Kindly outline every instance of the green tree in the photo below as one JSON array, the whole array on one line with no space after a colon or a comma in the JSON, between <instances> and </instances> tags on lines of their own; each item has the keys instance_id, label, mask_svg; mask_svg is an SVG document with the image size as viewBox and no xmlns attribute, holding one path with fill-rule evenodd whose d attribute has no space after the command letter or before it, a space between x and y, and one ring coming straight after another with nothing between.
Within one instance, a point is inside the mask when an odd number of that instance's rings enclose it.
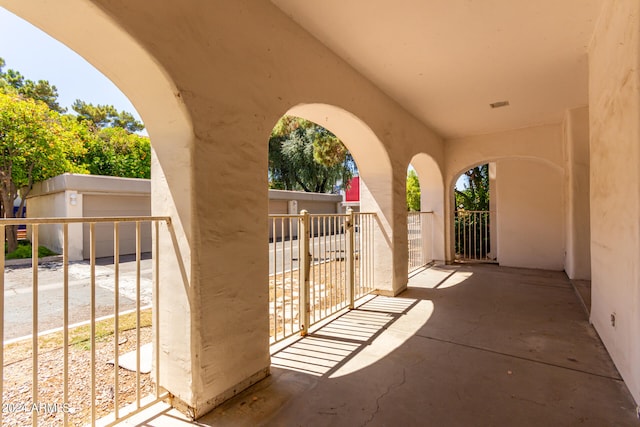
<instances>
[{"instance_id":1,"label":"green tree","mask_svg":"<svg viewBox=\"0 0 640 427\"><path fill-rule=\"evenodd\" d=\"M149 138L133 133L144 129L144 125L126 111L118 111L111 105L95 105L78 100L74 103L73 108L77 115L63 114L66 110L57 103L57 88L44 79L36 82L25 78L19 71L10 69L4 72L5 61L0 57L0 210L3 217L10 218L14 216L14 203L19 194L22 201L17 216L22 216L25 200L35 182L41 181L65 172L88 173L113 176L150 178L151 151ZM9 251L15 250L17 242L16 230L10 227L7 234Z\"/></svg>"},{"instance_id":2,"label":"green tree","mask_svg":"<svg viewBox=\"0 0 640 427\"><path fill-rule=\"evenodd\" d=\"M332 133L326 129L310 121L292 116L283 116L274 127L269 142L269 178L270 188L290 190L300 190L308 192L331 192L339 183L343 189L353 176L356 169L355 163L351 155L339 139Z\"/></svg>"},{"instance_id":3,"label":"green tree","mask_svg":"<svg viewBox=\"0 0 640 427\"><path fill-rule=\"evenodd\" d=\"M58 94L56 86L52 85L46 80L39 80L36 82L26 78L18 71L9 69L5 72L2 70L5 65L4 59L0 58L0 92L7 94L18 94L24 97L44 102L51 109L62 114L67 110L58 104Z\"/></svg>"},{"instance_id":4,"label":"green tree","mask_svg":"<svg viewBox=\"0 0 640 427\"><path fill-rule=\"evenodd\" d=\"M118 112L112 105L94 105L77 99L71 108L77 113L76 120L80 123L86 124L93 132L94 138L87 139L85 143L87 150L83 160L90 174L135 178L150 178L151 162L151 148L149 138L133 133L144 129L144 125L135 119L132 114L125 111Z\"/></svg>"},{"instance_id":5,"label":"green tree","mask_svg":"<svg viewBox=\"0 0 640 427\"><path fill-rule=\"evenodd\" d=\"M23 98L17 95L0 94L0 193L2 205L2 216L6 218L14 218L13 205L19 194L22 200L18 212L20 217L24 208L24 201L35 183L65 172L86 172L83 168L70 163L69 157L79 157L84 148L78 141L76 136L84 130L80 127L64 128L69 121L63 118L44 103L36 100ZM14 251L17 246L17 235L14 227L9 227L7 235L8 251Z\"/></svg>"},{"instance_id":6,"label":"green tree","mask_svg":"<svg viewBox=\"0 0 640 427\"><path fill-rule=\"evenodd\" d=\"M96 138L87 140L87 151L84 157L84 161L90 174L137 178L150 178L151 164L150 166L151 148L149 138L130 132L120 127L106 127L96 132Z\"/></svg>"},{"instance_id":7,"label":"green tree","mask_svg":"<svg viewBox=\"0 0 640 427\"><path fill-rule=\"evenodd\" d=\"M418 176L414 169L409 169L407 176L406 187L406 191L407 207L408 211L420 211L421 207L420 198L421 200L420 186Z\"/></svg>"},{"instance_id":8,"label":"green tree","mask_svg":"<svg viewBox=\"0 0 640 427\"><path fill-rule=\"evenodd\" d=\"M77 99L71 107L77 114L78 121L87 121L92 124L96 130L108 127L117 127L122 128L132 133L144 130L144 125L135 119L132 114L125 111L118 111L113 105L94 105Z\"/></svg>"},{"instance_id":9,"label":"green tree","mask_svg":"<svg viewBox=\"0 0 640 427\"><path fill-rule=\"evenodd\" d=\"M490 193L489 188L489 167L487 163L473 168L464 173L464 186L462 190L455 189L456 211L454 222L454 228L456 235L455 241L456 253L471 255L476 259L484 259L491 250L490 236L491 232L490 215L488 214ZM468 211L486 211L472 213Z\"/></svg>"},{"instance_id":10,"label":"green tree","mask_svg":"<svg viewBox=\"0 0 640 427\"><path fill-rule=\"evenodd\" d=\"M456 206L459 209L480 211L481 210L489 210L489 199L490 195L489 186L489 181L488 164L484 164L473 168L463 173L465 179L464 188L461 190L455 188Z\"/></svg>"}]
</instances>

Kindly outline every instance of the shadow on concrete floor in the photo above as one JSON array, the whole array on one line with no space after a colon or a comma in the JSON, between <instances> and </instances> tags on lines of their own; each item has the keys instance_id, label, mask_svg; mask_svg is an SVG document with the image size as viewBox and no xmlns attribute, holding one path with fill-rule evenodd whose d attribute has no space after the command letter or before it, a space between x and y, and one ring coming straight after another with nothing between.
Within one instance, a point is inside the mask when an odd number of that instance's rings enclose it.
<instances>
[{"instance_id":1,"label":"shadow on concrete floor","mask_svg":"<svg viewBox=\"0 0 640 427\"><path fill-rule=\"evenodd\" d=\"M441 426L538 426L542 425L637 426L635 403L586 317L565 273L476 265L432 267L412 277L409 289L396 298L376 297L272 355L272 375L219 407L192 425L217 426L362 426L366 425ZM175 410L168 410L145 421L144 425L154 426L188 424Z\"/></svg>"}]
</instances>

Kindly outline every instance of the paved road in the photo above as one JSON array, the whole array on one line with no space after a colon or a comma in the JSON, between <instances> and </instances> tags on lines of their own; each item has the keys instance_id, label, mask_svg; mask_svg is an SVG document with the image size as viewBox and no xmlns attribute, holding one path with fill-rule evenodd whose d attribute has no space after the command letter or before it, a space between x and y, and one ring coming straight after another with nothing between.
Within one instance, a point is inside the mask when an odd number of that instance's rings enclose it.
<instances>
[{"instance_id":1,"label":"paved road","mask_svg":"<svg viewBox=\"0 0 640 427\"><path fill-rule=\"evenodd\" d=\"M32 334L33 305L32 300L32 269L28 267L6 267L5 272L5 320L4 324L5 340ZM61 262L53 262L40 265L38 272L38 328L40 332L63 326L63 271ZM88 261L69 263L69 306L70 324L81 322L90 319L90 267ZM114 266L111 259L101 259L96 261L96 313L97 317L114 313ZM123 257L120 267L120 311L136 308L135 297L136 271L135 260L131 257ZM141 262L141 302L142 306L151 304L152 292L152 260L147 256Z\"/></svg>"},{"instance_id":2,"label":"paved road","mask_svg":"<svg viewBox=\"0 0 640 427\"><path fill-rule=\"evenodd\" d=\"M292 269L297 269L299 266L299 259L298 239L285 241L283 246L283 242L269 243L269 274L271 275ZM311 243L313 247L311 252L314 256L313 261L318 262L343 257L346 243L344 234L338 234L334 235L328 235L326 237L317 237L313 238ZM358 246L359 233L356 233L355 240L356 250Z\"/></svg>"},{"instance_id":3,"label":"paved road","mask_svg":"<svg viewBox=\"0 0 640 427\"><path fill-rule=\"evenodd\" d=\"M24 267L6 267L5 272L5 285L4 296L5 300L4 339L9 340L32 334L33 307L32 302L32 270L29 265ZM38 273L38 331L42 332L63 326L63 270L61 261L41 264ZM90 319L90 266L88 261L69 263L69 308L70 324L79 323ZM96 261L96 317L114 314L114 267L112 258L104 258ZM299 268L298 240L285 241L284 248L281 242L269 243L269 275ZM131 256L123 256L120 265L120 311L135 309L135 259ZM314 262L319 262L344 256L344 235L312 238ZM144 254L141 264L141 302L142 306L152 304L152 261L149 254Z\"/></svg>"}]
</instances>

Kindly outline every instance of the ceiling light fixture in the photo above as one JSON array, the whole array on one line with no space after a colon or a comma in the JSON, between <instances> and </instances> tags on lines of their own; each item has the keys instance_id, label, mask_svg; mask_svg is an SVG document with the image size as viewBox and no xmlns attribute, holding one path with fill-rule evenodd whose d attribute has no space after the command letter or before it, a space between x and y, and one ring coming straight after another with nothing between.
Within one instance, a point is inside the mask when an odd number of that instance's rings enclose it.
<instances>
[{"instance_id":1,"label":"ceiling light fixture","mask_svg":"<svg viewBox=\"0 0 640 427\"><path fill-rule=\"evenodd\" d=\"M509 101L498 101L500 102L496 102L489 104L491 108L497 108L509 106Z\"/></svg>"}]
</instances>

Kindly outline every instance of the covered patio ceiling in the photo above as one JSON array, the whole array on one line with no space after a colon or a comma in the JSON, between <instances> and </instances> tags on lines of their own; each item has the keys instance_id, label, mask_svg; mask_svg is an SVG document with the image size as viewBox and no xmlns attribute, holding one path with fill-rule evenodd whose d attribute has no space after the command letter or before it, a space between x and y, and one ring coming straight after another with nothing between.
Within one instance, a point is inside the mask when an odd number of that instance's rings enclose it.
<instances>
[{"instance_id":1,"label":"covered patio ceiling","mask_svg":"<svg viewBox=\"0 0 640 427\"><path fill-rule=\"evenodd\" d=\"M285 13L422 121L446 138L483 134L541 124L560 122L565 109L588 105L588 66L587 49L604 0L428 0L371 0L363 1L325 0L319 3L294 0L271 0ZM489 104L507 100L510 106L492 109Z\"/></svg>"}]
</instances>

